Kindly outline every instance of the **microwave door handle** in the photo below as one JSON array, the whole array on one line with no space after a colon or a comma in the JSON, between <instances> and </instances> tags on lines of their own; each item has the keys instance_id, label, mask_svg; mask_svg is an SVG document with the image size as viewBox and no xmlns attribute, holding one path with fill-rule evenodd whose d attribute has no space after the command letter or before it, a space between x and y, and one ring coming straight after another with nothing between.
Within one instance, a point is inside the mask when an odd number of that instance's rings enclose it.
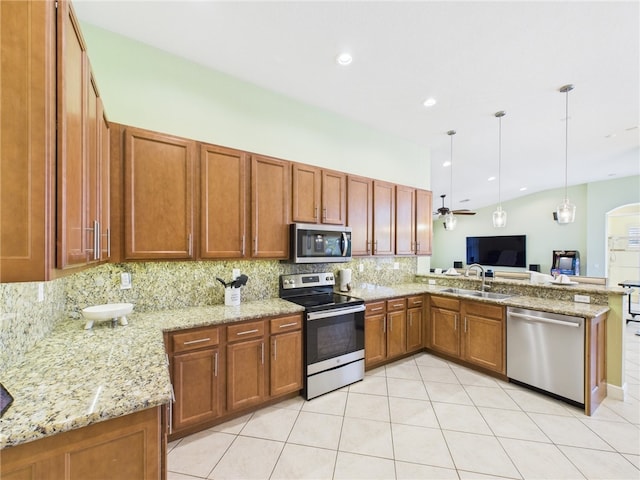
<instances>
[{"instance_id":1,"label":"microwave door handle","mask_svg":"<svg viewBox=\"0 0 640 480\"><path fill-rule=\"evenodd\" d=\"M349 240L347 234L344 232L342 232L342 256L345 258L349 249Z\"/></svg>"}]
</instances>

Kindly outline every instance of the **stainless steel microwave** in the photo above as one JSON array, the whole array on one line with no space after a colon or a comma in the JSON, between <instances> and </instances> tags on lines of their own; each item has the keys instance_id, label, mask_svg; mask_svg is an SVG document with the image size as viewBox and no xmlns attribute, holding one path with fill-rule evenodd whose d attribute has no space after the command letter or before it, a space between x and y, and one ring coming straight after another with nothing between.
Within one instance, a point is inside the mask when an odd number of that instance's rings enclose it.
<instances>
[{"instance_id":1,"label":"stainless steel microwave","mask_svg":"<svg viewBox=\"0 0 640 480\"><path fill-rule=\"evenodd\" d=\"M291 225L290 237L291 247L291 261L294 263L325 263L346 262L351 260L351 228L344 226L296 223Z\"/></svg>"}]
</instances>

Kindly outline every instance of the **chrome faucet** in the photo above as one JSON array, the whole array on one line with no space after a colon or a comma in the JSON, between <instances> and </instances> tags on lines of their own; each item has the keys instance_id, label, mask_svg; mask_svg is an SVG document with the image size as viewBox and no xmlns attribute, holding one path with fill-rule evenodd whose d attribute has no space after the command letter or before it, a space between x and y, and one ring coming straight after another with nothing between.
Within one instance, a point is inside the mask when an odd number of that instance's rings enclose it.
<instances>
[{"instance_id":1,"label":"chrome faucet","mask_svg":"<svg viewBox=\"0 0 640 480\"><path fill-rule=\"evenodd\" d=\"M481 265L476 263L472 263L474 264L469 265L466 270L465 272L465 276L469 277L469 271L473 268L477 268L478 270L476 277L480 276L481 275L482 280L481 291L485 292L485 277L486 279L484 267Z\"/></svg>"}]
</instances>

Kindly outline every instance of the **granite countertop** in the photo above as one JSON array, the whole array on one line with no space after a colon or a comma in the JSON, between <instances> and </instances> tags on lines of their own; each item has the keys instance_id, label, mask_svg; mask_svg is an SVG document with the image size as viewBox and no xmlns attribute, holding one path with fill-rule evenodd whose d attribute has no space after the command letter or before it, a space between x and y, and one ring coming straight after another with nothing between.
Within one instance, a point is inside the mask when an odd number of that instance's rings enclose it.
<instances>
[{"instance_id":1,"label":"granite countertop","mask_svg":"<svg viewBox=\"0 0 640 480\"><path fill-rule=\"evenodd\" d=\"M69 319L61 322L51 334L36 345L21 363L3 371L1 381L14 398L14 402L0 420L0 448L21 444L170 402L172 397L172 392L162 332L302 312L302 307L279 298L245 303L237 307L228 307L221 305L144 313L133 313L127 316L129 325L112 328L109 322L96 322L92 330L84 330L84 320Z\"/></svg>"},{"instance_id":2,"label":"granite countertop","mask_svg":"<svg viewBox=\"0 0 640 480\"><path fill-rule=\"evenodd\" d=\"M480 302L490 303L521 308L538 310L588 318L594 318L608 311L608 305L579 303L546 297L538 297L514 294L507 299L499 300L466 296L442 291L450 286L440 285L430 285L423 283L408 283L391 286L365 285L350 291L350 295L361 298L367 301L373 301L405 296L427 293ZM583 289L576 289L577 294ZM568 287L557 287L563 289Z\"/></svg>"},{"instance_id":3,"label":"granite countertop","mask_svg":"<svg viewBox=\"0 0 640 480\"><path fill-rule=\"evenodd\" d=\"M302 312L304 308L293 303L276 298L244 303L237 307L228 307L221 305L142 313L135 312L127 316L129 325L112 328L109 322L96 322L92 330L84 330L84 320L70 319L61 322L51 334L36 345L20 364L11 367L2 373L2 382L14 397L14 402L0 421L0 449L20 444L171 402L172 392L163 337L163 332ZM517 295L501 301L463 296L442 292L447 286L415 282L391 286L362 285L351 291L351 295L370 301L427 293L463 298L471 300L593 318L609 310L607 305L585 304L547 298Z\"/></svg>"}]
</instances>

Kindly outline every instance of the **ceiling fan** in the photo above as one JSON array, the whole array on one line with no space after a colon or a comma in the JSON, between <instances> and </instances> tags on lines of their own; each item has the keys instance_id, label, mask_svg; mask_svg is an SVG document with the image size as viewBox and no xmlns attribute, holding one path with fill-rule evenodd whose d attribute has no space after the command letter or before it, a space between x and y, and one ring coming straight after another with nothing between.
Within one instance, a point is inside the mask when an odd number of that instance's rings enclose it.
<instances>
[{"instance_id":1,"label":"ceiling fan","mask_svg":"<svg viewBox=\"0 0 640 480\"><path fill-rule=\"evenodd\" d=\"M446 195L447 194L443 194L439 196L442 200L442 207L438 208L434 213L439 215L441 218L452 211L447 207L445 207L444 203ZM455 215L474 215L477 213L467 209L462 209L460 210L453 210L452 213Z\"/></svg>"}]
</instances>

